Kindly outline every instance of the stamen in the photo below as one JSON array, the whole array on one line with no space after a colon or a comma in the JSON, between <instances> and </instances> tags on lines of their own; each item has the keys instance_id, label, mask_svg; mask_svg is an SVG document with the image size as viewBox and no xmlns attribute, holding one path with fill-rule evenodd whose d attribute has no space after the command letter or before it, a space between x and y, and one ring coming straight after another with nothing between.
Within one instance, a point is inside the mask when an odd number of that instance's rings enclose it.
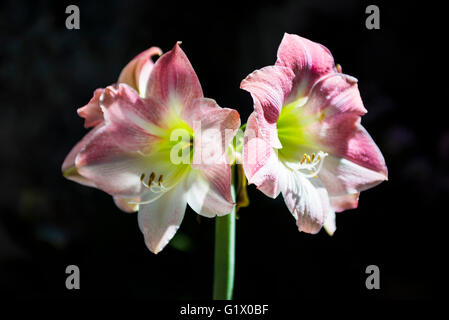
<instances>
[{"instance_id":1,"label":"stamen","mask_svg":"<svg viewBox=\"0 0 449 320\"><path fill-rule=\"evenodd\" d=\"M311 157L307 154L304 154L300 162L299 163L299 167L295 170L300 173L305 177L308 178L318 177L317 176L321 169L325 158L328 154L324 152L320 151L319 150L318 154L312 153ZM307 172L302 172L305 171Z\"/></svg>"}]
</instances>

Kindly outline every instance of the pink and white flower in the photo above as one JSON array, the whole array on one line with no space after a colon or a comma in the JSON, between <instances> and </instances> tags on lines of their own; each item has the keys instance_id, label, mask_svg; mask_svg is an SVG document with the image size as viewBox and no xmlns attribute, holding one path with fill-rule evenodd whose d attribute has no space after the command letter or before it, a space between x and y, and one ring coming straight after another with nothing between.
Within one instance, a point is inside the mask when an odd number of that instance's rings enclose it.
<instances>
[{"instance_id":1,"label":"pink and white flower","mask_svg":"<svg viewBox=\"0 0 449 320\"><path fill-rule=\"evenodd\" d=\"M251 93L254 103L254 111L249 118L245 134L243 152L243 166L249 182L254 184L267 196L275 198L282 192L286 205L297 221L299 230L310 233L317 233L323 225L331 235L335 230L335 212L358 207L359 193L378 184L387 179L387 168L382 154L370 136L360 123L362 115L367 112L362 102L355 78L344 74L335 66L333 57L326 47L296 35L285 34L278 50L277 60L274 66L268 66L255 71L242 81L241 88Z\"/></svg>"},{"instance_id":2,"label":"pink and white flower","mask_svg":"<svg viewBox=\"0 0 449 320\"><path fill-rule=\"evenodd\" d=\"M133 59L122 71L118 83L103 89L97 89L90 103L77 111L85 120L85 127L95 127L71 150L61 169L67 178L89 186L98 188L112 195L116 204L125 211L138 211L138 221L148 247L154 254L163 249L175 233L182 221L187 203L197 213L207 217L230 213L234 205L231 193L231 172L226 149L241 124L238 111L219 107L214 100L204 98L200 83L187 57L177 43L172 50L164 54L153 64L151 57L162 52L157 48L151 48ZM184 156L187 149L187 161L175 161L178 157L178 150ZM211 136L218 135L222 141L210 143ZM207 162L201 160L206 156L215 160Z\"/></svg>"}]
</instances>

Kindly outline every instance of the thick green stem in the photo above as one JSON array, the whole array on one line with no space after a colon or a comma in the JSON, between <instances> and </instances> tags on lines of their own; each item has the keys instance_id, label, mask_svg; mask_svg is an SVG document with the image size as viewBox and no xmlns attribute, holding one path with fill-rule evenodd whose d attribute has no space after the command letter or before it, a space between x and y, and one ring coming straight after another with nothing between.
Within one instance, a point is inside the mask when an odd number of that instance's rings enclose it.
<instances>
[{"instance_id":1,"label":"thick green stem","mask_svg":"<svg viewBox=\"0 0 449 320\"><path fill-rule=\"evenodd\" d=\"M231 300L233 296L235 262L235 232L236 210L235 206L231 213L225 216L215 218L215 247L214 270L213 297L214 300ZM232 166L231 176L232 175L231 191L234 203L236 198L235 194L234 177L234 166Z\"/></svg>"}]
</instances>

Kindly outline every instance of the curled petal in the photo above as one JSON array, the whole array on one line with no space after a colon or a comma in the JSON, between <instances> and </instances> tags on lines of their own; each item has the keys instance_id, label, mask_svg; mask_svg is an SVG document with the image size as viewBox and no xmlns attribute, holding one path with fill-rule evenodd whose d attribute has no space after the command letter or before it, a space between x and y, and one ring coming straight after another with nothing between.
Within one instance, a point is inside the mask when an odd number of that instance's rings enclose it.
<instances>
[{"instance_id":1,"label":"curled petal","mask_svg":"<svg viewBox=\"0 0 449 320\"><path fill-rule=\"evenodd\" d=\"M147 95L159 100L164 104L176 108L189 105L194 100L203 96L202 89L196 74L186 55L177 43L174 48L160 57L155 64L149 79L147 89Z\"/></svg>"},{"instance_id":2,"label":"curled petal","mask_svg":"<svg viewBox=\"0 0 449 320\"><path fill-rule=\"evenodd\" d=\"M386 180L386 176L382 173L371 170L357 164L346 159L328 155L324 161L323 166L318 175L319 178L325 186L331 196L341 196L347 194L355 194L373 187Z\"/></svg>"},{"instance_id":3,"label":"curled petal","mask_svg":"<svg viewBox=\"0 0 449 320\"><path fill-rule=\"evenodd\" d=\"M120 83L125 83L133 88L138 91L141 97L145 97L146 95L147 84L154 65L152 57L156 55L162 55L162 50L157 47L151 47L137 56L126 65L121 72L118 81Z\"/></svg>"},{"instance_id":4,"label":"curled petal","mask_svg":"<svg viewBox=\"0 0 449 320\"><path fill-rule=\"evenodd\" d=\"M249 184L255 184L258 189L271 198L276 198L280 192L283 179L281 174L282 170L282 165L279 161L277 155L271 146L262 138L258 128L255 114L253 112L248 119L247 126L245 132L243 148L243 168Z\"/></svg>"},{"instance_id":5,"label":"curled petal","mask_svg":"<svg viewBox=\"0 0 449 320\"><path fill-rule=\"evenodd\" d=\"M274 66L269 66L255 71L246 77L239 86L250 93L253 99L256 116L260 131L263 137L269 141L273 147L282 148L277 136L276 129L276 124L286 97L290 92L294 75L290 69L284 67Z\"/></svg>"},{"instance_id":6,"label":"curled petal","mask_svg":"<svg viewBox=\"0 0 449 320\"><path fill-rule=\"evenodd\" d=\"M140 201L140 197L130 198L126 198L115 196L114 195L113 199L118 208L125 212L132 213L138 211L139 207L139 205L135 203L139 201Z\"/></svg>"},{"instance_id":7,"label":"curled petal","mask_svg":"<svg viewBox=\"0 0 449 320\"><path fill-rule=\"evenodd\" d=\"M321 228L325 220L330 208L328 195L327 191L317 178L309 180L299 173L294 171L290 171L285 174L286 178L286 182L283 190L282 191L285 203L290 211L296 219L299 230L308 233L317 233Z\"/></svg>"},{"instance_id":8,"label":"curled petal","mask_svg":"<svg viewBox=\"0 0 449 320\"><path fill-rule=\"evenodd\" d=\"M301 97L307 96L314 83L323 76L329 73L337 72L333 58L329 50L322 45L301 37L297 35L285 33L281 43L278 49L276 65L290 68L294 72L295 76L293 86L288 101L289 102L296 100Z\"/></svg>"},{"instance_id":9,"label":"curled petal","mask_svg":"<svg viewBox=\"0 0 449 320\"><path fill-rule=\"evenodd\" d=\"M174 236L182 221L186 207L185 191L182 182L175 187L167 192L156 201L144 205L140 205L138 216L138 221L139 227L144 236L145 242L149 250L156 254L161 251Z\"/></svg>"},{"instance_id":10,"label":"curled petal","mask_svg":"<svg viewBox=\"0 0 449 320\"><path fill-rule=\"evenodd\" d=\"M230 213L234 206L234 204L231 193L231 172L229 164L222 163L224 164L217 164L204 167L202 171L196 170L192 170L187 181L189 188L187 194L187 201L190 207L197 213L204 216L209 217L221 216Z\"/></svg>"},{"instance_id":11,"label":"curled petal","mask_svg":"<svg viewBox=\"0 0 449 320\"><path fill-rule=\"evenodd\" d=\"M84 125L86 129L97 125L103 121L103 113L100 107L100 98L104 91L104 89L96 89L93 96L88 104L78 109L77 112L79 116L85 119Z\"/></svg>"},{"instance_id":12,"label":"curled petal","mask_svg":"<svg viewBox=\"0 0 449 320\"><path fill-rule=\"evenodd\" d=\"M367 112L361 99L357 84L357 79L347 75L339 73L335 73L323 77L316 82L312 88L304 108L306 113L311 114L321 113L325 117L329 117L335 114L352 112L361 116Z\"/></svg>"},{"instance_id":13,"label":"curled petal","mask_svg":"<svg viewBox=\"0 0 449 320\"><path fill-rule=\"evenodd\" d=\"M95 187L94 183L88 179L80 175L76 167L75 162L76 158L79 153L102 126L97 126L87 133L72 149L66 157L63 163L62 168L62 172L64 176L68 179L79 183L88 186Z\"/></svg>"}]
</instances>

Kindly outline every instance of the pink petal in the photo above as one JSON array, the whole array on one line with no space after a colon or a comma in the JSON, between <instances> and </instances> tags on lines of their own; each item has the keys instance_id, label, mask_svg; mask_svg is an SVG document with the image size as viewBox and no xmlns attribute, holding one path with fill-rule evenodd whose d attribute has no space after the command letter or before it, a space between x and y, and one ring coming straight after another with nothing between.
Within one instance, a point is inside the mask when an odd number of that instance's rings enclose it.
<instances>
[{"instance_id":1,"label":"pink petal","mask_svg":"<svg viewBox=\"0 0 449 320\"><path fill-rule=\"evenodd\" d=\"M209 165L202 168L202 171L196 170L192 170L187 183L189 187L187 194L187 201L190 207L197 213L204 216L209 217L221 216L230 213L234 206L234 202L231 193L231 172L230 165L224 163L222 164Z\"/></svg>"},{"instance_id":2,"label":"pink petal","mask_svg":"<svg viewBox=\"0 0 449 320\"><path fill-rule=\"evenodd\" d=\"M297 224L300 231L311 233L317 233L321 228L325 220L330 208L328 194L326 190L321 184L317 178L311 179L306 178L300 173L293 171L288 171L286 174L286 184L282 191L285 203L290 211L297 220Z\"/></svg>"},{"instance_id":3,"label":"pink petal","mask_svg":"<svg viewBox=\"0 0 449 320\"><path fill-rule=\"evenodd\" d=\"M86 129L87 128L92 127L97 125L103 121L103 113L100 107L100 98L104 91L104 89L96 89L93 96L88 104L78 109L77 112L79 116L85 119L84 125Z\"/></svg>"},{"instance_id":4,"label":"pink petal","mask_svg":"<svg viewBox=\"0 0 449 320\"><path fill-rule=\"evenodd\" d=\"M357 84L357 79L347 75L339 73L335 73L323 77L315 83L308 97L307 102L304 107L306 113L311 114L324 113L324 117L329 117L335 114L352 112L361 116L367 112L361 99Z\"/></svg>"},{"instance_id":5,"label":"pink petal","mask_svg":"<svg viewBox=\"0 0 449 320\"><path fill-rule=\"evenodd\" d=\"M227 157L226 150L234 137L240 125L240 117L238 112L234 109L220 108L215 101L210 99L201 98L196 100L189 106L185 109L183 113L192 129L195 137L194 143L193 168L201 169L205 165L226 163Z\"/></svg>"},{"instance_id":6,"label":"pink petal","mask_svg":"<svg viewBox=\"0 0 449 320\"><path fill-rule=\"evenodd\" d=\"M138 96L136 91L127 85L123 84L112 86L106 88L101 101L101 105L104 112L104 118L107 123L114 123L120 126L130 126L130 130L134 129L141 131L142 129L147 132L157 135L161 133L160 129L166 127L166 120L169 110L156 100L150 97L143 99Z\"/></svg>"},{"instance_id":7,"label":"pink petal","mask_svg":"<svg viewBox=\"0 0 449 320\"><path fill-rule=\"evenodd\" d=\"M273 147L280 148L282 147L277 135L276 128L276 123L287 96L290 92L294 75L288 68L276 66L269 66L255 71L246 77L241 83L240 87L245 90L251 93L254 103L254 108L256 113L256 117L262 136L270 142Z\"/></svg>"},{"instance_id":8,"label":"pink petal","mask_svg":"<svg viewBox=\"0 0 449 320\"><path fill-rule=\"evenodd\" d=\"M354 194L371 188L386 180L386 176L383 173L374 171L354 163L346 159L328 155L324 160L322 168L318 175L319 178L325 186L331 196L341 196L347 194Z\"/></svg>"},{"instance_id":9,"label":"pink petal","mask_svg":"<svg viewBox=\"0 0 449 320\"><path fill-rule=\"evenodd\" d=\"M253 112L248 119L247 126L245 131L243 149L243 167L249 184L255 184L263 193L272 198L276 198L280 192L281 189L282 179L280 172L282 172L282 165L279 161L277 155L269 144L262 138L258 128L255 113Z\"/></svg>"},{"instance_id":10,"label":"pink petal","mask_svg":"<svg viewBox=\"0 0 449 320\"><path fill-rule=\"evenodd\" d=\"M355 193L353 194L346 194L346 195L330 197L330 203L333 210L337 212L341 212L350 209L354 209L358 207L358 201L360 193Z\"/></svg>"},{"instance_id":11,"label":"pink petal","mask_svg":"<svg viewBox=\"0 0 449 320\"><path fill-rule=\"evenodd\" d=\"M167 192L157 200L148 204L140 205L138 216L139 227L143 234L148 249L156 254L161 251L174 236L182 221L186 207L185 191L182 182L175 187Z\"/></svg>"},{"instance_id":12,"label":"pink petal","mask_svg":"<svg viewBox=\"0 0 449 320\"><path fill-rule=\"evenodd\" d=\"M157 47L151 47L137 56L126 65L121 72L118 81L120 83L125 83L137 90L142 97L145 97L147 86L148 81L154 65L152 57L156 55L162 55L162 50Z\"/></svg>"},{"instance_id":13,"label":"pink petal","mask_svg":"<svg viewBox=\"0 0 449 320\"><path fill-rule=\"evenodd\" d=\"M187 106L194 100L203 96L202 89L196 74L186 55L177 43L172 50L166 53L159 58L155 64L150 76L147 89L147 95L159 100L167 106Z\"/></svg>"},{"instance_id":14,"label":"pink petal","mask_svg":"<svg viewBox=\"0 0 449 320\"><path fill-rule=\"evenodd\" d=\"M366 130L360 125L360 117L357 113L351 112L349 113L337 113L314 124L309 129L311 135L319 148L337 157L346 159L358 165L383 175L385 180L388 174L386 165L382 154L377 146Z\"/></svg>"},{"instance_id":15,"label":"pink petal","mask_svg":"<svg viewBox=\"0 0 449 320\"><path fill-rule=\"evenodd\" d=\"M96 187L112 195L127 197L135 197L140 195L145 190L140 180L141 174L147 172L148 169L143 157L138 153L139 149L147 148L146 144L150 144L151 139L143 134L138 134L137 131L131 132L126 128L110 124L99 129L92 137L76 157L75 164L80 174L94 183ZM122 146L121 142L126 141L126 145ZM131 151L133 147L137 149L133 152Z\"/></svg>"},{"instance_id":16,"label":"pink petal","mask_svg":"<svg viewBox=\"0 0 449 320\"><path fill-rule=\"evenodd\" d=\"M62 172L64 176L68 179L79 183L88 186L95 187L94 183L88 179L80 175L75 165L75 160L80 151L81 151L94 135L102 126L97 126L87 133L72 149L66 157L63 163L62 168Z\"/></svg>"},{"instance_id":17,"label":"pink petal","mask_svg":"<svg viewBox=\"0 0 449 320\"><path fill-rule=\"evenodd\" d=\"M328 49L322 45L301 37L297 35L285 33L281 43L278 49L276 65L290 68L294 72L295 77L288 103L304 96L307 96L312 86L318 79L327 74L337 72L332 55Z\"/></svg>"}]
</instances>

